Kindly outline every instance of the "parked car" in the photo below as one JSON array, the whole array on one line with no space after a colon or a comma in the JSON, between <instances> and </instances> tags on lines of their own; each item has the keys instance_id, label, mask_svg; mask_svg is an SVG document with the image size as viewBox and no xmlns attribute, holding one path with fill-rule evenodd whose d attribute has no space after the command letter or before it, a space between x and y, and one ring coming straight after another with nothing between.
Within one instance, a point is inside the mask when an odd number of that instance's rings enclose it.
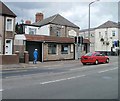
<instances>
[{"instance_id":1,"label":"parked car","mask_svg":"<svg viewBox=\"0 0 120 101\"><path fill-rule=\"evenodd\" d=\"M109 63L109 57L104 55L105 54L101 54L98 52L90 52L86 54L81 57L81 61L83 65L87 64L88 63L96 64L97 65L99 63Z\"/></svg>"}]
</instances>

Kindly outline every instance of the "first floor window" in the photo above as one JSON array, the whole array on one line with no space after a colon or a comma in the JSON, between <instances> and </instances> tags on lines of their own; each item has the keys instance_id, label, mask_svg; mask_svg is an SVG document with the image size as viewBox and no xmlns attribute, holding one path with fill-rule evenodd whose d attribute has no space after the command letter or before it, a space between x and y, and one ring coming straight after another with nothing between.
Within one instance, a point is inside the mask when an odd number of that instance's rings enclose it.
<instances>
[{"instance_id":1,"label":"first floor window","mask_svg":"<svg viewBox=\"0 0 120 101\"><path fill-rule=\"evenodd\" d=\"M48 54L56 54L56 44L48 44Z\"/></svg>"},{"instance_id":2,"label":"first floor window","mask_svg":"<svg viewBox=\"0 0 120 101\"><path fill-rule=\"evenodd\" d=\"M65 45L61 45L61 53L64 54L68 54L68 45L64 44Z\"/></svg>"},{"instance_id":3,"label":"first floor window","mask_svg":"<svg viewBox=\"0 0 120 101\"><path fill-rule=\"evenodd\" d=\"M6 31L13 31L13 19L11 18L6 18Z\"/></svg>"},{"instance_id":4,"label":"first floor window","mask_svg":"<svg viewBox=\"0 0 120 101\"><path fill-rule=\"evenodd\" d=\"M101 38L101 32L99 32L99 38Z\"/></svg>"},{"instance_id":5,"label":"first floor window","mask_svg":"<svg viewBox=\"0 0 120 101\"><path fill-rule=\"evenodd\" d=\"M34 28L29 28L29 34L31 35L35 35L36 33L36 29Z\"/></svg>"},{"instance_id":6,"label":"first floor window","mask_svg":"<svg viewBox=\"0 0 120 101\"><path fill-rule=\"evenodd\" d=\"M115 36L115 31L112 31L112 36Z\"/></svg>"}]
</instances>

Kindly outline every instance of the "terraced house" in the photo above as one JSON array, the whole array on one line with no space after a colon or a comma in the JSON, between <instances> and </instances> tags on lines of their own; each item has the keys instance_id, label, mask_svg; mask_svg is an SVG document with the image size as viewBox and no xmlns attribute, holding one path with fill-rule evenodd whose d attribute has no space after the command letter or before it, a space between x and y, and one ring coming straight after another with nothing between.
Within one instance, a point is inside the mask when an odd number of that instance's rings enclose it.
<instances>
[{"instance_id":1,"label":"terraced house","mask_svg":"<svg viewBox=\"0 0 120 101\"><path fill-rule=\"evenodd\" d=\"M99 52L104 53L107 55L118 55L119 51L120 51L119 44L120 43L119 36L119 30L120 28L118 27L118 23L112 21L108 21L95 28L92 28L90 31L90 43L91 41L90 48L90 52L95 51ZM84 30L81 30L79 34L80 36L81 34L84 38L88 38L88 29Z\"/></svg>"},{"instance_id":2,"label":"terraced house","mask_svg":"<svg viewBox=\"0 0 120 101\"><path fill-rule=\"evenodd\" d=\"M14 53L13 46L14 46L14 42L15 26L15 21L16 15L2 2L0 2L0 62L1 62L0 64L5 64L14 63L18 63L17 59L18 60L16 55L12 53Z\"/></svg>"},{"instance_id":3,"label":"terraced house","mask_svg":"<svg viewBox=\"0 0 120 101\"><path fill-rule=\"evenodd\" d=\"M35 17L35 23L32 23L31 25L31 21L26 21L26 23L24 24L19 25L17 35L15 35L15 51L20 51L21 56L21 58L24 51L28 51L29 55L29 60L32 61L33 59L33 52L36 47L38 50L39 55L38 60L42 62L45 61L58 60L75 59L76 53L76 47L74 43L74 37L78 35L79 31L79 27L66 19L59 14L54 15L45 19L44 20L44 15L41 13L37 13Z\"/></svg>"}]
</instances>

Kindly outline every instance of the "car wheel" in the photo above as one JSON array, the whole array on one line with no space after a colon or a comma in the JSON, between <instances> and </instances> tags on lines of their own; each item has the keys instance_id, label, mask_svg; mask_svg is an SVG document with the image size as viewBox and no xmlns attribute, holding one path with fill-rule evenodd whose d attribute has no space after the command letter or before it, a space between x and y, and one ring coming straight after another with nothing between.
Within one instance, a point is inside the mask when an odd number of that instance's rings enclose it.
<instances>
[{"instance_id":1,"label":"car wheel","mask_svg":"<svg viewBox=\"0 0 120 101\"><path fill-rule=\"evenodd\" d=\"M95 62L96 66L98 64L98 60L96 60Z\"/></svg>"},{"instance_id":2,"label":"car wheel","mask_svg":"<svg viewBox=\"0 0 120 101\"><path fill-rule=\"evenodd\" d=\"M109 59L107 57L106 63L109 63Z\"/></svg>"}]
</instances>

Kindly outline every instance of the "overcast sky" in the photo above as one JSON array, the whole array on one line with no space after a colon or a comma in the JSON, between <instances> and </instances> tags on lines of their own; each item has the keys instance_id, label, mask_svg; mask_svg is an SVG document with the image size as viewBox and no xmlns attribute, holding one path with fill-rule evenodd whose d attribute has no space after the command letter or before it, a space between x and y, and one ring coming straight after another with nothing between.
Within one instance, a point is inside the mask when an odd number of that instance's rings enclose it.
<instances>
[{"instance_id":1,"label":"overcast sky","mask_svg":"<svg viewBox=\"0 0 120 101\"><path fill-rule=\"evenodd\" d=\"M61 15L78 26L81 28L79 29L87 29L88 27L88 6L91 1L96 1L94 0L81 1L77 2L77 0L74 0L74 3L72 0L68 2L69 1L63 2L55 2L54 1L50 2L46 1L46 2L39 2L36 0L34 3L33 0L28 0L25 2L15 2L18 0L12 0L8 2L7 0L1 0L17 15L16 22L20 23L21 19L26 20L32 20L30 21L35 22L35 14L38 12L42 12L44 14L44 18L46 18L54 15L59 13ZM111 2L111 0L107 0L106 2L102 2L106 0L99 0L101 1L94 2L91 6L91 14L90 12L91 18L91 28L97 27L98 26L109 20L116 22L118 22L118 1L120 0L114 0L114 2Z\"/></svg>"}]
</instances>

